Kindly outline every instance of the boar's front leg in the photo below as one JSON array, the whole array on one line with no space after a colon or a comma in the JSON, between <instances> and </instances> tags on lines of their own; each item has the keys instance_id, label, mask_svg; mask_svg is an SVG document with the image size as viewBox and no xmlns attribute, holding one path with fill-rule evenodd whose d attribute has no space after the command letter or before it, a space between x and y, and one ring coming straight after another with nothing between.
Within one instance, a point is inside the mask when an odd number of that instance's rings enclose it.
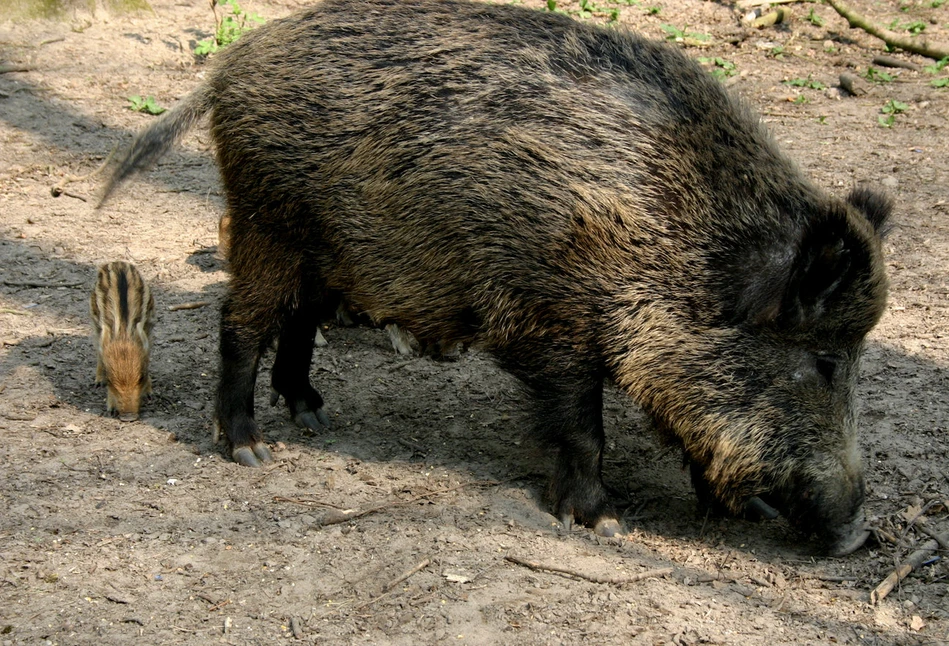
<instances>
[{"instance_id":1,"label":"boar's front leg","mask_svg":"<svg viewBox=\"0 0 949 646\"><path fill-rule=\"evenodd\" d=\"M549 495L556 515L568 529L574 520L590 527L600 536L613 536L620 533L620 526L602 480L602 457L605 441L602 416L603 377L591 377L587 380L533 379L527 380L538 406L538 431L558 452L555 469L549 489Z\"/></svg>"},{"instance_id":2,"label":"boar's front leg","mask_svg":"<svg viewBox=\"0 0 949 646\"><path fill-rule=\"evenodd\" d=\"M319 302L304 296L299 304L287 317L281 330L272 375L271 406L277 405L280 395L284 397L294 421L300 426L315 431L322 426L330 427L330 420L322 409L323 400L319 392L312 387L309 380L309 372L317 327L321 319Z\"/></svg>"}]
</instances>

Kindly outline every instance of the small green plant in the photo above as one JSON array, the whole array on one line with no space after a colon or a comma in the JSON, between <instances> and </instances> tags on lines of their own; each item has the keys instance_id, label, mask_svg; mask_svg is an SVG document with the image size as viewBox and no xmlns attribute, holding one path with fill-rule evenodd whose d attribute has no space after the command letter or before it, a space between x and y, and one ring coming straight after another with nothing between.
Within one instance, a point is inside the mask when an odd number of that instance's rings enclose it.
<instances>
[{"instance_id":1,"label":"small green plant","mask_svg":"<svg viewBox=\"0 0 949 646\"><path fill-rule=\"evenodd\" d=\"M932 87L937 88L942 88L949 87L949 76L944 78L936 79L931 81Z\"/></svg>"},{"instance_id":2,"label":"small green plant","mask_svg":"<svg viewBox=\"0 0 949 646\"><path fill-rule=\"evenodd\" d=\"M904 112L908 109L908 105L899 101L890 99L880 110L885 114L899 114Z\"/></svg>"},{"instance_id":3,"label":"small green plant","mask_svg":"<svg viewBox=\"0 0 949 646\"><path fill-rule=\"evenodd\" d=\"M592 0L580 0L578 10L565 10L558 8L557 0L546 0L546 5L545 9L550 12L572 15L584 20L589 19L596 14L606 15L609 24L614 24L618 22L620 14L620 7L604 7L596 5Z\"/></svg>"},{"instance_id":4,"label":"small green plant","mask_svg":"<svg viewBox=\"0 0 949 646\"><path fill-rule=\"evenodd\" d=\"M680 29L672 24L661 24L660 28L667 33L666 39L674 42L690 44L703 43L707 42L711 40L711 36L707 34L687 31L687 25Z\"/></svg>"},{"instance_id":5,"label":"small green plant","mask_svg":"<svg viewBox=\"0 0 949 646\"><path fill-rule=\"evenodd\" d=\"M827 116L820 116L819 115L818 120L819 125L826 125Z\"/></svg>"},{"instance_id":6,"label":"small green plant","mask_svg":"<svg viewBox=\"0 0 949 646\"><path fill-rule=\"evenodd\" d=\"M893 76L881 70L872 67L868 67L867 71L864 76L867 80L878 83L893 82Z\"/></svg>"},{"instance_id":7,"label":"small green plant","mask_svg":"<svg viewBox=\"0 0 949 646\"><path fill-rule=\"evenodd\" d=\"M931 8L939 8L944 4L946 0L933 0L930 4Z\"/></svg>"},{"instance_id":8,"label":"small green plant","mask_svg":"<svg viewBox=\"0 0 949 646\"><path fill-rule=\"evenodd\" d=\"M240 36L254 28L250 23L260 24L264 22L263 18L256 14L243 11L235 0L209 0L215 18L216 28L213 38L203 40L197 43L193 53L199 56L205 56L216 52L227 45L237 40ZM218 17L218 6L230 8L231 13Z\"/></svg>"},{"instance_id":9,"label":"small green plant","mask_svg":"<svg viewBox=\"0 0 949 646\"><path fill-rule=\"evenodd\" d=\"M701 57L697 59L701 63L712 66L710 73L721 80L738 74L735 64L720 57Z\"/></svg>"},{"instance_id":10,"label":"small green plant","mask_svg":"<svg viewBox=\"0 0 949 646\"><path fill-rule=\"evenodd\" d=\"M783 60L784 56L784 46L775 46L769 50L767 55L777 60Z\"/></svg>"},{"instance_id":11,"label":"small green plant","mask_svg":"<svg viewBox=\"0 0 949 646\"><path fill-rule=\"evenodd\" d=\"M914 35L917 35L923 32L926 28L926 23L917 20L906 24L901 24L899 20L895 20L890 23L889 28L895 31L900 31L904 30Z\"/></svg>"},{"instance_id":12,"label":"small green plant","mask_svg":"<svg viewBox=\"0 0 949 646\"><path fill-rule=\"evenodd\" d=\"M589 19L598 8L589 0L580 0L579 4L580 10L575 14L582 19Z\"/></svg>"},{"instance_id":13,"label":"small green plant","mask_svg":"<svg viewBox=\"0 0 949 646\"><path fill-rule=\"evenodd\" d=\"M819 15L817 14L813 8L811 8L809 13L807 17L806 16L807 21L816 26L820 27L824 25L825 23L824 19Z\"/></svg>"},{"instance_id":14,"label":"small green plant","mask_svg":"<svg viewBox=\"0 0 949 646\"><path fill-rule=\"evenodd\" d=\"M134 95L127 98L130 103L129 109L136 112L141 112L152 115L159 115L166 111L167 109L158 105L153 96L143 97L139 95Z\"/></svg>"},{"instance_id":15,"label":"small green plant","mask_svg":"<svg viewBox=\"0 0 949 646\"><path fill-rule=\"evenodd\" d=\"M924 71L930 74L936 74L938 73L949 65L949 57L945 57L937 62L933 65L924 67Z\"/></svg>"},{"instance_id":16,"label":"small green plant","mask_svg":"<svg viewBox=\"0 0 949 646\"><path fill-rule=\"evenodd\" d=\"M818 81L813 80L810 75L806 78L797 78L782 82L785 84L794 87L802 87L817 90L822 90L826 89L826 86Z\"/></svg>"},{"instance_id":17,"label":"small green plant","mask_svg":"<svg viewBox=\"0 0 949 646\"><path fill-rule=\"evenodd\" d=\"M895 122L896 115L904 112L908 109L908 105L899 101L890 99L881 109L881 111L885 116L878 116L878 122L881 127L891 128Z\"/></svg>"},{"instance_id":18,"label":"small green plant","mask_svg":"<svg viewBox=\"0 0 949 646\"><path fill-rule=\"evenodd\" d=\"M649 15L658 15L661 11L661 7L659 6L651 6L646 9L646 13Z\"/></svg>"},{"instance_id":19,"label":"small green plant","mask_svg":"<svg viewBox=\"0 0 949 646\"><path fill-rule=\"evenodd\" d=\"M805 95L801 94L801 95L796 96L792 102L795 104L805 104L809 102L809 101Z\"/></svg>"}]
</instances>

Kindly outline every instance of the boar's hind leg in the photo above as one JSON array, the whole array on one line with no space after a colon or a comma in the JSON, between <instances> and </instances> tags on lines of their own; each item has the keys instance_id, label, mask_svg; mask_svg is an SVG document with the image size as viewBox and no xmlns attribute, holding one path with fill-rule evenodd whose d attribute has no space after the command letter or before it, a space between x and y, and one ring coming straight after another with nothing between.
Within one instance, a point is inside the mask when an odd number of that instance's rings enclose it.
<instances>
[{"instance_id":1,"label":"boar's hind leg","mask_svg":"<svg viewBox=\"0 0 949 646\"><path fill-rule=\"evenodd\" d=\"M232 288L222 304L220 342L221 370L217 396L216 421L220 430L224 431L230 444L233 459L241 465L256 467L273 460L254 419L254 395L259 359L274 333L268 325L254 323L269 317L248 317L248 308L244 307L243 291Z\"/></svg>"},{"instance_id":2,"label":"boar's hind leg","mask_svg":"<svg viewBox=\"0 0 949 646\"><path fill-rule=\"evenodd\" d=\"M315 431L322 426L330 427L329 419L322 409L323 403L322 397L309 383L309 373L316 332L320 318L320 309L314 301L304 298L286 319L281 330L272 375L271 406L277 405L280 395L284 397L294 421L300 426Z\"/></svg>"},{"instance_id":3,"label":"boar's hind leg","mask_svg":"<svg viewBox=\"0 0 949 646\"><path fill-rule=\"evenodd\" d=\"M531 385L539 410L539 431L559 451L549 493L555 512L566 528L575 520L592 527L598 535L611 536L620 533L620 526L601 478L602 454L605 443L602 416L603 379L594 379L587 383L566 385L549 383Z\"/></svg>"}]
</instances>

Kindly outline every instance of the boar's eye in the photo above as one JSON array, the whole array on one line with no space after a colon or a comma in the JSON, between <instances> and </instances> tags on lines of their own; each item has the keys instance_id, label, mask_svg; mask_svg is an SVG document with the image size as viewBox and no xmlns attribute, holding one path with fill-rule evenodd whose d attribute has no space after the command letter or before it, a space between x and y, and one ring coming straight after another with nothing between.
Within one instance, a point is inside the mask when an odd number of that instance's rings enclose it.
<instances>
[{"instance_id":1,"label":"boar's eye","mask_svg":"<svg viewBox=\"0 0 949 646\"><path fill-rule=\"evenodd\" d=\"M839 359L838 357L830 355L818 355L816 358L816 368L819 374L823 377L827 384L832 384Z\"/></svg>"}]
</instances>

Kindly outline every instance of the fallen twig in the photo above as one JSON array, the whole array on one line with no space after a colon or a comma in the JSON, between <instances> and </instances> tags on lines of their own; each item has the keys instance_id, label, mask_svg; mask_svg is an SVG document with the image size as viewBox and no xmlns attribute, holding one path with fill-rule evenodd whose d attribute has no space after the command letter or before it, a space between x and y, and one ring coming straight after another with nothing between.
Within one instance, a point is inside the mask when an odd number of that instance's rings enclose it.
<instances>
[{"instance_id":1,"label":"fallen twig","mask_svg":"<svg viewBox=\"0 0 949 646\"><path fill-rule=\"evenodd\" d=\"M882 40L891 47L895 47L938 60L949 56L949 44L928 41L925 37L908 38L900 34L871 23L868 19L840 0L826 0L827 4L833 8L839 14L846 19L851 27L859 28Z\"/></svg>"},{"instance_id":2,"label":"fallen twig","mask_svg":"<svg viewBox=\"0 0 949 646\"><path fill-rule=\"evenodd\" d=\"M790 3L805 2L809 0L740 0L735 4L738 8L743 10L761 6L769 5L792 4Z\"/></svg>"},{"instance_id":3,"label":"fallen twig","mask_svg":"<svg viewBox=\"0 0 949 646\"><path fill-rule=\"evenodd\" d=\"M19 64L2 64L0 67L0 74L6 73L19 72L26 72L31 71L36 68L32 66Z\"/></svg>"},{"instance_id":4,"label":"fallen twig","mask_svg":"<svg viewBox=\"0 0 949 646\"><path fill-rule=\"evenodd\" d=\"M362 610L376 603L389 595L392 589L413 575L430 565L431 561L428 557L418 564L384 586L381 594L353 608L355 612Z\"/></svg>"},{"instance_id":5,"label":"fallen twig","mask_svg":"<svg viewBox=\"0 0 949 646\"><path fill-rule=\"evenodd\" d=\"M431 564L431 558L425 558L416 565L402 573L400 576L383 586L382 591L384 593L388 592L412 576Z\"/></svg>"},{"instance_id":6,"label":"fallen twig","mask_svg":"<svg viewBox=\"0 0 949 646\"><path fill-rule=\"evenodd\" d=\"M319 501L299 498L292 498L280 496L274 496L272 500L275 502L287 502L302 505L310 505L336 510L342 512L346 512L343 508Z\"/></svg>"},{"instance_id":7,"label":"fallen twig","mask_svg":"<svg viewBox=\"0 0 949 646\"><path fill-rule=\"evenodd\" d=\"M854 96L861 96L867 94L868 90L868 85L864 80L857 76L849 73L844 72L839 75L839 80L840 86L850 94Z\"/></svg>"},{"instance_id":8,"label":"fallen twig","mask_svg":"<svg viewBox=\"0 0 949 646\"><path fill-rule=\"evenodd\" d=\"M558 566L547 565L525 560L511 555L507 555L503 558L512 563L523 566L536 571L545 571L568 575L595 583L601 583L619 585L641 581L648 578L666 576L673 572L673 568L663 568L642 572L625 578L603 577L587 574L571 569Z\"/></svg>"},{"instance_id":9,"label":"fallen twig","mask_svg":"<svg viewBox=\"0 0 949 646\"><path fill-rule=\"evenodd\" d=\"M332 508L323 517L320 524L326 526L342 523L394 507L405 506L433 497L446 494L470 486L495 486L500 485L501 481L473 481L448 488L428 493L406 500L386 502L360 511L352 510L343 510L315 501L274 497L274 501L292 502L298 504L310 504Z\"/></svg>"},{"instance_id":10,"label":"fallen twig","mask_svg":"<svg viewBox=\"0 0 949 646\"><path fill-rule=\"evenodd\" d=\"M168 310L171 311L187 310L196 309L207 306L211 304L209 301L196 301L194 302L189 302L178 304L168 306Z\"/></svg>"},{"instance_id":11,"label":"fallen twig","mask_svg":"<svg viewBox=\"0 0 949 646\"><path fill-rule=\"evenodd\" d=\"M80 200L84 202L89 202L86 198L80 195L61 190L58 194Z\"/></svg>"},{"instance_id":12,"label":"fallen twig","mask_svg":"<svg viewBox=\"0 0 949 646\"><path fill-rule=\"evenodd\" d=\"M754 28L761 29L775 25L782 22L785 17L785 11L779 8L753 19L749 24Z\"/></svg>"},{"instance_id":13,"label":"fallen twig","mask_svg":"<svg viewBox=\"0 0 949 646\"><path fill-rule=\"evenodd\" d=\"M924 524L920 524L916 526L923 532L933 539L944 549L949 550L949 540L947 540L947 536L939 534L928 526Z\"/></svg>"},{"instance_id":14,"label":"fallen twig","mask_svg":"<svg viewBox=\"0 0 949 646\"><path fill-rule=\"evenodd\" d=\"M905 61L894 57L883 55L875 55L872 60L873 64L885 67L907 69L913 71L920 71L920 66L910 61Z\"/></svg>"},{"instance_id":15,"label":"fallen twig","mask_svg":"<svg viewBox=\"0 0 949 646\"><path fill-rule=\"evenodd\" d=\"M66 185L73 182L87 180L97 175L107 167L116 151L118 147L115 147L98 168L84 175L79 176L67 175L55 185L50 190L52 197L56 198L64 195L85 201L88 201L84 198L67 192L62 188Z\"/></svg>"},{"instance_id":16,"label":"fallen twig","mask_svg":"<svg viewBox=\"0 0 949 646\"><path fill-rule=\"evenodd\" d=\"M85 285L85 282L65 283L51 283L27 281L8 281L4 280L1 284L5 286L14 287L39 288L79 287Z\"/></svg>"},{"instance_id":17,"label":"fallen twig","mask_svg":"<svg viewBox=\"0 0 949 646\"><path fill-rule=\"evenodd\" d=\"M233 602L228 598L208 608L208 612L214 612Z\"/></svg>"},{"instance_id":18,"label":"fallen twig","mask_svg":"<svg viewBox=\"0 0 949 646\"><path fill-rule=\"evenodd\" d=\"M911 572L922 565L947 537L941 535L938 540L929 540L916 550L881 582L870 594L870 604L876 605L890 593L895 586Z\"/></svg>"}]
</instances>

